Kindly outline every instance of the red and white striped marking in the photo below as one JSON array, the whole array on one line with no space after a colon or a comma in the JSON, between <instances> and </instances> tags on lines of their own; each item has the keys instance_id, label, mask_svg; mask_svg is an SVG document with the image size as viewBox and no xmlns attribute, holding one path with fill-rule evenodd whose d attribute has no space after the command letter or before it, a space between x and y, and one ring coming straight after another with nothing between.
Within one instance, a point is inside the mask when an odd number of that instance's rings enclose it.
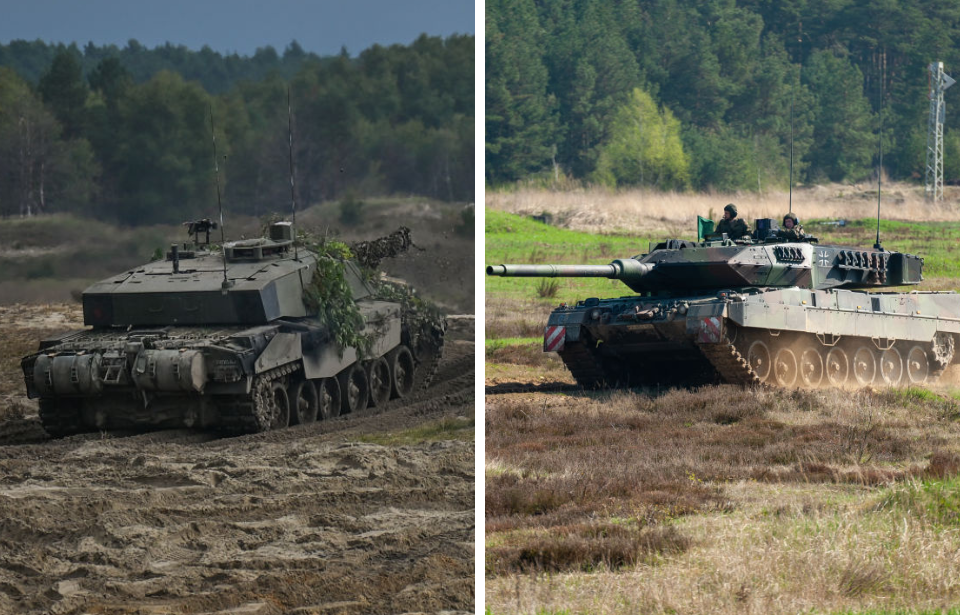
<instances>
[{"instance_id":1,"label":"red and white striped marking","mask_svg":"<svg viewBox=\"0 0 960 615\"><path fill-rule=\"evenodd\" d=\"M721 325L721 317L706 317L701 320L701 324L698 339L699 343L718 343L722 340Z\"/></svg>"},{"instance_id":2,"label":"red and white striped marking","mask_svg":"<svg viewBox=\"0 0 960 615\"><path fill-rule=\"evenodd\" d=\"M544 352L558 352L564 348L565 334L565 327L561 326L547 326L545 330L544 339Z\"/></svg>"}]
</instances>

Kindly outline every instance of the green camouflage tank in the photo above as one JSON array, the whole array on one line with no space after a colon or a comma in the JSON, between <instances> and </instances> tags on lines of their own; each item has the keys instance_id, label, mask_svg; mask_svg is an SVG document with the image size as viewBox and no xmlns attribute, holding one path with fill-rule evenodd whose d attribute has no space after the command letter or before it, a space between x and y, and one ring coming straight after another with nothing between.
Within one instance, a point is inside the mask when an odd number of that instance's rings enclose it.
<instances>
[{"instance_id":1,"label":"green camouflage tank","mask_svg":"<svg viewBox=\"0 0 960 615\"><path fill-rule=\"evenodd\" d=\"M882 249L819 244L816 238L806 234L799 242L778 238L771 220L757 220L759 230L737 241L715 236L704 241L670 240L651 246L649 253L603 265L488 265L487 275L530 277L602 277L620 280L636 294L615 299L589 298L574 305L562 304L550 314L545 330L544 351L557 352L578 383L585 388L708 383L770 383L778 386L909 385L934 381L957 356L955 350L960 330L960 296L953 292L881 292L885 289L920 283L923 258Z\"/></svg>"},{"instance_id":2,"label":"green camouflage tank","mask_svg":"<svg viewBox=\"0 0 960 615\"><path fill-rule=\"evenodd\" d=\"M203 220L188 224L194 245L174 245L164 258L94 284L82 294L85 329L41 341L39 351L21 360L28 396L39 400L41 422L51 435L58 436L97 429L178 426L219 429L231 433L255 432L311 422L386 404L392 398L406 397L429 382L442 353L445 322L437 312L426 319L392 296L385 298L376 279L355 260L328 256L294 244L292 224L284 221L270 225L267 237L229 242L219 249L209 247L209 234L216 224ZM356 317L356 347L336 343L347 324L320 319L309 290L339 285L345 289L339 297ZM371 242L374 247L360 249L367 261L394 256L411 246L408 229L400 229L401 241Z\"/></svg>"}]
</instances>

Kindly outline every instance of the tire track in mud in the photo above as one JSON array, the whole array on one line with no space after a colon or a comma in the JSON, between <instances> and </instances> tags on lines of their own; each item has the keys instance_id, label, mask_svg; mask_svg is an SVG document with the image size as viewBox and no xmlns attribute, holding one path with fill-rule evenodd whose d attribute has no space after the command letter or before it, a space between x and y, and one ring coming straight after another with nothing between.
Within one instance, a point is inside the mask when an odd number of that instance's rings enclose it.
<instances>
[{"instance_id":1,"label":"tire track in mud","mask_svg":"<svg viewBox=\"0 0 960 615\"><path fill-rule=\"evenodd\" d=\"M121 432L85 434L59 440L46 440L35 414L26 413L3 424L4 440L0 441L0 613L218 613L233 609L266 614L474 611L474 443L444 439L403 446L383 446L357 441L357 436L403 430L451 416L474 416L473 343L452 339L448 345L432 387L403 400L394 400L383 413L366 412L308 426L238 437L180 430L136 434Z\"/></svg>"}]
</instances>

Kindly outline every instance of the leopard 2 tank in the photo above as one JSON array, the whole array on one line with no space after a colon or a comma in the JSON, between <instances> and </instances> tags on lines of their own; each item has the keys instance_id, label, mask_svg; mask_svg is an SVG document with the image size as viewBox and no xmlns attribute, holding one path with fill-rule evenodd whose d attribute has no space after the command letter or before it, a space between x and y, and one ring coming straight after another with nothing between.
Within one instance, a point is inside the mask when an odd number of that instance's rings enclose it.
<instances>
[{"instance_id":1,"label":"leopard 2 tank","mask_svg":"<svg viewBox=\"0 0 960 615\"><path fill-rule=\"evenodd\" d=\"M188 224L194 245L173 245L165 258L91 285L82 295L84 323L88 328L41 341L39 351L21 360L28 397L38 399L42 426L54 437L101 429L180 427L212 428L231 433L247 433L304 424L373 406L381 408L392 398L408 396L428 382L440 359L445 325L441 315L417 313L419 303L385 299L355 259L337 259L295 244L290 222L270 224L267 237L225 243L222 249L209 247L209 236L216 223L204 220ZM366 342L360 347L338 345L337 334L346 324L322 320L308 290L337 284L350 290L342 297L356 308L358 337ZM374 248L397 245L389 241L380 245L370 241L358 246L360 254L385 256ZM321 279L331 271L341 271L337 279ZM402 229L401 238L409 239L409 231Z\"/></svg>"},{"instance_id":2,"label":"leopard 2 tank","mask_svg":"<svg viewBox=\"0 0 960 615\"><path fill-rule=\"evenodd\" d=\"M769 383L776 386L909 385L934 381L958 356L955 350L960 334L960 296L954 292L875 292L921 282L922 257L885 250L821 244L810 234L792 242L779 237L773 220L757 220L757 232L738 241L712 236L703 241L671 240L651 245L648 253L602 265L495 265L486 267L487 275L526 277L599 277L620 280L636 294L612 299L589 298L572 305L562 304L550 313L544 336L544 351L557 352L580 386L591 388L614 386L685 385L716 382L739 383Z\"/></svg>"}]
</instances>

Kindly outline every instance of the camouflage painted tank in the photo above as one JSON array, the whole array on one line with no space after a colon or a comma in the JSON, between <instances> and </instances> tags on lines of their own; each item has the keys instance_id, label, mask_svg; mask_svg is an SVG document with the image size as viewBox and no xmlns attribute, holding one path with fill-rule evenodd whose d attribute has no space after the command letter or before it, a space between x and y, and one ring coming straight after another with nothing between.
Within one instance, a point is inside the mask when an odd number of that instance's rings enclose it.
<instances>
[{"instance_id":1,"label":"camouflage painted tank","mask_svg":"<svg viewBox=\"0 0 960 615\"><path fill-rule=\"evenodd\" d=\"M335 342L337 325L323 326L304 290L330 281L316 278L322 256L301 247L295 249L291 224L282 221L269 226L269 237L225 243L223 251L208 249L210 229L217 226L207 220L189 224L194 246L176 246L162 259L94 284L82 294L84 321L90 328L41 341L39 352L21 359L28 397L39 398L40 416L46 430L56 436L97 429L178 426L214 428L233 433L255 432L308 423L373 406L380 407L425 385L438 365L443 344L444 320L438 315L425 315L401 301L384 300L354 260L343 260L341 270L362 320L359 337L367 341L367 348L341 347ZM360 244L357 251L368 260L396 254L397 240ZM409 243L409 230L397 232L401 252Z\"/></svg>"},{"instance_id":2,"label":"camouflage painted tank","mask_svg":"<svg viewBox=\"0 0 960 615\"><path fill-rule=\"evenodd\" d=\"M670 240L651 246L649 253L603 265L488 265L487 275L533 277L600 277L618 279L637 294L616 299L590 298L570 306L562 304L551 313L545 330L544 350L557 352L578 383L584 387L689 384L713 382L774 384L779 386L904 385L934 381L957 356L955 351L960 331L960 296L953 292L865 292L920 283L923 258L885 250L819 244L814 236L791 242L778 238L773 220L757 220L758 231L740 241L711 237L702 242Z\"/></svg>"}]
</instances>

